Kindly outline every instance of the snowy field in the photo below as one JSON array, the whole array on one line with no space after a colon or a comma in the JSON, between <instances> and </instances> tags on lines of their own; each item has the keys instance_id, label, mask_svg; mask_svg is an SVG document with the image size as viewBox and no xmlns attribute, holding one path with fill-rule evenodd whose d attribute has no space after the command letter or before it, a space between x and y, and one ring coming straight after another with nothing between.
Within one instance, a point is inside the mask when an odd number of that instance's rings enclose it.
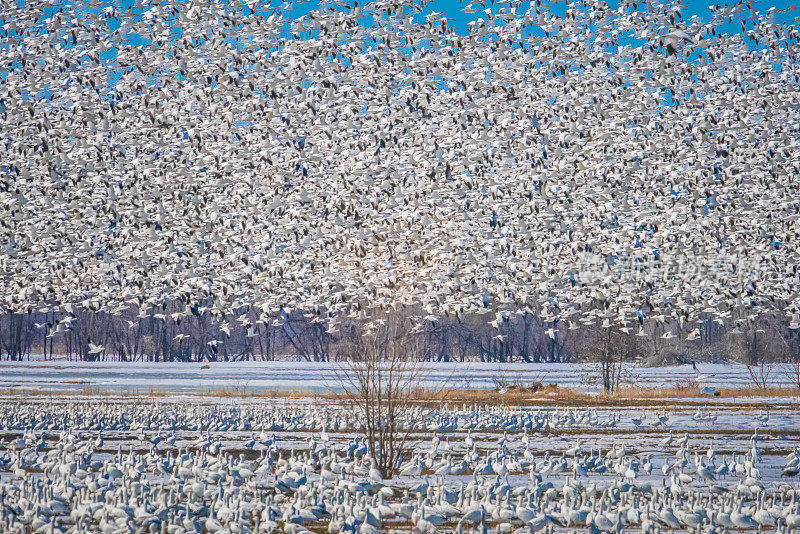
<instances>
[{"instance_id":1,"label":"snowy field","mask_svg":"<svg viewBox=\"0 0 800 534\"><path fill-rule=\"evenodd\" d=\"M360 417L335 406L283 399L200 399L82 398L45 396L0 404L0 532L342 532L399 532L430 523L441 532L487 532L586 531L694 531L697 524L749 531L800 526L799 483L800 412L795 404L775 403L770 409L713 405L700 409L677 402L668 408L583 408L447 407L423 410L408 424L411 447L397 476L383 481L375 474L359 429Z\"/></svg>"},{"instance_id":2,"label":"snowy field","mask_svg":"<svg viewBox=\"0 0 800 534\"><path fill-rule=\"evenodd\" d=\"M342 369L334 363L283 361L262 362L162 363L76 362L64 360L47 361L0 362L0 388L55 390L97 389L117 391L157 389L176 392L193 392L214 389L238 389L255 393L273 390L294 390L323 391L337 388L336 372ZM470 362L466 363L430 363L423 377L424 385L466 388L493 388L502 383L527 385L535 381L583 391L596 392L599 386L590 382L596 368L590 364L491 364ZM637 385L646 387L673 386L695 380L696 374L691 365L646 369L628 365L625 375ZM698 364L700 373L707 376L702 384L709 386L734 388L753 385L746 366L734 364ZM771 371L770 382L773 386L789 385L782 366L778 366Z\"/></svg>"},{"instance_id":3,"label":"snowy field","mask_svg":"<svg viewBox=\"0 0 800 534\"><path fill-rule=\"evenodd\" d=\"M289 362L190 364L40 362L0 363L0 455L0 532L77 533L95 532L240 533L282 532L292 534L411 532L486 532L493 534L544 532L696 532L698 527L757 532L796 532L800 527L800 414L798 398L741 398L665 399L595 407L552 404L542 407L471 405L419 406L400 422L410 445L394 478L382 479L373 467L363 436L362 416L336 405L329 397L283 396L229 397L207 394L217 388L241 388L253 391L323 389L335 383L335 365ZM593 391L582 377L592 372L588 365L428 365L428 384L491 388L500 382L542 382ZM626 370L643 386L667 386L697 378L691 365L671 368ZM742 365L700 365L710 384L729 387L749 385L749 375ZM141 393L152 387L161 390L156 397ZM129 391L139 395L112 395Z\"/></svg>"}]
</instances>

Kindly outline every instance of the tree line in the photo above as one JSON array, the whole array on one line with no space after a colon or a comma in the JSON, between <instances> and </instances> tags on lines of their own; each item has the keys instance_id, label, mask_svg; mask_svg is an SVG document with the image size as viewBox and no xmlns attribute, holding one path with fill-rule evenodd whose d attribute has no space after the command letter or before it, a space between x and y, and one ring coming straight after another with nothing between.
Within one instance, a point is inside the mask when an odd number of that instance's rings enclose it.
<instances>
[{"instance_id":1,"label":"tree line","mask_svg":"<svg viewBox=\"0 0 800 534\"><path fill-rule=\"evenodd\" d=\"M74 309L70 312L0 313L0 358L9 360L66 358L81 361L105 361L186 362L268 360L291 358L309 361L339 361L358 357L348 348L357 345L365 330L356 318L332 328L320 314L296 312L271 322L260 321L257 309L245 308L220 319L201 307L186 308L177 303L164 305L157 313L142 314L135 309L118 314ZM486 314L475 314L427 322L413 333L421 345L417 358L426 361L448 362L461 361L542 363L542 362L597 361L613 347L616 360L645 362L652 365L694 361L738 361L750 365L781 361L800 361L800 333L781 313L732 317L729 323L711 316L690 324L646 322L633 328L544 319L533 313L508 314L488 324Z\"/></svg>"}]
</instances>

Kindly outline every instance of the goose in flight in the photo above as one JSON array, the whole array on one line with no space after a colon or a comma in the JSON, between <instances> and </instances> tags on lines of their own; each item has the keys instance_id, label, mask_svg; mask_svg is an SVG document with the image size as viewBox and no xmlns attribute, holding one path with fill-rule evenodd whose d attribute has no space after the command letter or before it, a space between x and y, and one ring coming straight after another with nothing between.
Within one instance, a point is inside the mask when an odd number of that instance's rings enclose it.
<instances>
[{"instance_id":1,"label":"goose in flight","mask_svg":"<svg viewBox=\"0 0 800 534\"><path fill-rule=\"evenodd\" d=\"M702 386L708 380L715 377L718 373L701 373L697 366L695 361L692 362L692 367L695 374L695 381Z\"/></svg>"},{"instance_id":2,"label":"goose in flight","mask_svg":"<svg viewBox=\"0 0 800 534\"><path fill-rule=\"evenodd\" d=\"M676 342L673 326L697 319L715 320L739 332L738 309L758 314L786 308L797 326L800 251L793 245L800 230L800 146L797 141L796 22L780 22L780 11L762 13L754 6L713 9L708 17L683 17L680 2L629 3L619 10L582 0L562 11L537 2L470 3L464 7L470 21L462 32L424 3L375 1L342 10L324 1L294 18L292 3L189 1L176 3L142 2L86 10L36 1L3 4L2 86L0 90L0 265L1 312L20 313L43 308L77 318L82 313L106 313L171 327L210 317L227 339L235 327L258 338L256 321L291 328L292 314L324 310L312 326L334 340L346 337L350 325L377 326L385 313L413 302L420 329L440 328L444 318L503 317L529 307L549 324L569 317L570 326L625 326L638 319L642 338L656 325L669 325L663 338ZM719 29L737 20L744 31L723 34ZM555 325L543 334L557 340Z\"/></svg>"}]
</instances>

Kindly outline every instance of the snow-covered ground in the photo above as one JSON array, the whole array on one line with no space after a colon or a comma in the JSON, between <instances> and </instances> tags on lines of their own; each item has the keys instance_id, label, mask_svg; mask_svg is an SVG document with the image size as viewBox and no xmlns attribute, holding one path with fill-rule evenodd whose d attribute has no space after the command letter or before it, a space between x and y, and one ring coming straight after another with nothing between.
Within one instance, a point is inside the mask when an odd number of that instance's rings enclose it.
<instances>
[{"instance_id":1,"label":"snow-covered ground","mask_svg":"<svg viewBox=\"0 0 800 534\"><path fill-rule=\"evenodd\" d=\"M633 532L647 530L649 512L656 528L689 533L697 519L693 503L704 502L709 515L699 520L749 531L774 524L791 524L799 510L794 496L800 492L796 467L800 461L800 412L797 398L761 399L756 405L739 399L704 398L638 406L537 406L530 407L449 405L415 409L401 475L378 483L371 479L360 413L349 411L330 399L299 395L231 397L208 394L212 389L236 387L257 391L324 388L335 383L336 364L279 362L192 364L40 362L0 363L0 427L0 504L13 512L0 520L0 533L30 524L51 532L91 532L151 530L219 532L220 525L245 525L254 532L310 532L290 526L297 522L320 533L337 524L336 502L373 503L381 532L407 532L409 518L400 512L408 505L444 516L437 532L471 532L461 527L476 509L489 534L504 534L526 525L547 526L557 533L590 531ZM430 385L446 383L463 387L493 387L498 383L542 381L580 389L592 389L585 377L594 373L590 365L496 365L474 364L429 364L427 378ZM641 385L666 386L697 378L691 366L627 370ZM750 376L744 366L704 365L699 368L715 386L748 385ZM296 517L305 495L314 495L311 501L323 503ZM730 523L731 499L735 499L743 519ZM125 389L138 390L141 395L103 395ZM149 386L162 390L158 396L147 396ZM680 529L667 524L673 511ZM776 383L782 380L781 369L773 369ZM50 395L71 388L72 395ZM12 387L36 389L22 393Z\"/></svg>"},{"instance_id":2,"label":"snow-covered ground","mask_svg":"<svg viewBox=\"0 0 800 534\"><path fill-rule=\"evenodd\" d=\"M252 392L275 390L302 390L321 391L337 387L337 371L341 371L340 365L335 363L294 361L187 363L99 362L77 362L65 360L48 361L0 362L0 388L13 388L53 390L97 389L116 390L146 390L150 388L179 392L237 388ZM467 388L493 388L503 383L527 385L535 381L586 391L597 391L598 387L594 380L597 368L591 364L505 364L467 362L463 363L427 363L422 385ZM670 386L695 380L697 375L690 364L660 368L641 368L627 365L625 375L637 385L649 387ZM702 385L720 387L748 386L752 384L747 367L739 364L697 364L701 374L708 375ZM774 386L790 385L785 373L787 367L779 365L772 369L769 382Z\"/></svg>"},{"instance_id":3,"label":"snow-covered ground","mask_svg":"<svg viewBox=\"0 0 800 534\"><path fill-rule=\"evenodd\" d=\"M0 521L0 532L28 522L50 531L80 523L82 532L107 532L111 519L123 531L147 531L150 525L186 525L189 515L195 532L215 532L219 524L246 524L255 532L291 532L285 525L296 521L320 533L336 522L335 505L341 499L391 505L378 515L381 532L399 532L408 526L398 507L409 502L419 504L427 493L429 511L449 510L438 532L463 532L459 525L478 506L489 533L500 534L525 525L524 514L534 514L533 524L549 525L555 532L598 531L604 520L593 501L600 495L612 509L608 521L621 521L617 533L647 530L639 513L617 515L616 509L654 510L656 525L667 531L693 532L694 503L705 502L708 523L727 512L734 497L743 518L729 527L753 532L757 526L750 517L758 517L762 528L778 521L789 523L797 512L796 497L800 411L782 402L766 409L743 406L599 408L444 407L422 411L409 436L410 448L402 465L410 471L380 483L371 479L367 448L359 439L361 416L333 405L257 397L242 399L207 397L180 399L52 397L46 394L0 404L0 504L13 512ZM302 518L294 518L299 497L313 491L324 504ZM670 528L664 510L675 514L681 528ZM254 506L230 513L226 506L238 503ZM574 514L577 506L593 511L581 518ZM35 493L42 482L53 491Z\"/></svg>"}]
</instances>

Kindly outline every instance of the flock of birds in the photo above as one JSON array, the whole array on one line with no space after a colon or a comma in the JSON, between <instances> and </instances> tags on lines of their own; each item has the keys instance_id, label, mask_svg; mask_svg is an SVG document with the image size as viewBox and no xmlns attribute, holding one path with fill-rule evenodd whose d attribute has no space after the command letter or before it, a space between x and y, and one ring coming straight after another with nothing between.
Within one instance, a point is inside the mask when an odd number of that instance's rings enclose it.
<instances>
[{"instance_id":1,"label":"flock of birds","mask_svg":"<svg viewBox=\"0 0 800 534\"><path fill-rule=\"evenodd\" d=\"M246 305L258 311L261 321L279 322L293 308L317 314L335 332L338 317L380 321L371 310L413 303L422 309L419 321L493 311L501 318L523 309L551 319L629 329L639 321L691 321L704 314L735 324L737 308L785 311L794 328L800 326L797 237L800 233L798 26L791 7L760 12L748 1L712 7L710 19L685 15L681 3L581 0L557 9L539 1L473 2L463 8L473 18L463 33L421 1L323 2L314 7L257 0L107 3L3 0L0 12L0 134L0 308L16 312L56 309L68 316L76 309L117 314L133 308L151 316L173 301L220 319Z\"/></svg>"},{"instance_id":2,"label":"flock of birds","mask_svg":"<svg viewBox=\"0 0 800 534\"><path fill-rule=\"evenodd\" d=\"M112 431L125 433L170 431L175 432L317 432L321 430L336 432L358 432L364 430L363 419L355 412L339 410L334 407L324 410L307 406L278 408L270 406L246 405L241 406L169 405L156 404L154 410L144 411L132 403L107 404L68 402L43 409L39 404L28 404L0 411L0 431L12 431L59 432L69 430L80 432ZM583 428L600 430L616 428L623 418L619 412L601 413L591 408L571 408L521 411L487 407L434 410L416 406L400 414L399 428L404 431L417 429L428 432L553 432ZM666 428L670 420L668 412L655 412L650 420L644 415L631 417L632 427ZM708 423L706 414L699 410L691 418L697 422Z\"/></svg>"},{"instance_id":3,"label":"flock of birds","mask_svg":"<svg viewBox=\"0 0 800 534\"><path fill-rule=\"evenodd\" d=\"M677 530L703 533L770 529L783 534L800 529L800 491L789 483L800 471L800 446L789 449L781 468L773 463L787 451L766 453L757 427L744 446L728 443L709 446L695 442L689 432L661 430L650 442L616 440L613 429L598 441L598 449L565 438L555 447L545 446L546 435L574 429L609 431L594 409L531 410L512 408L426 408L417 423L417 443L390 480L382 479L364 441L349 431L358 428L358 416L333 406L187 404L178 402L110 403L68 401L50 403L34 402L0 408L0 531L11 533L257 533L261 532L374 534L380 531L514 533L590 530L594 533L639 529L643 532ZM653 414L660 428L670 426L668 413ZM548 421L541 428L530 428L529 421Z\"/></svg>"}]
</instances>

